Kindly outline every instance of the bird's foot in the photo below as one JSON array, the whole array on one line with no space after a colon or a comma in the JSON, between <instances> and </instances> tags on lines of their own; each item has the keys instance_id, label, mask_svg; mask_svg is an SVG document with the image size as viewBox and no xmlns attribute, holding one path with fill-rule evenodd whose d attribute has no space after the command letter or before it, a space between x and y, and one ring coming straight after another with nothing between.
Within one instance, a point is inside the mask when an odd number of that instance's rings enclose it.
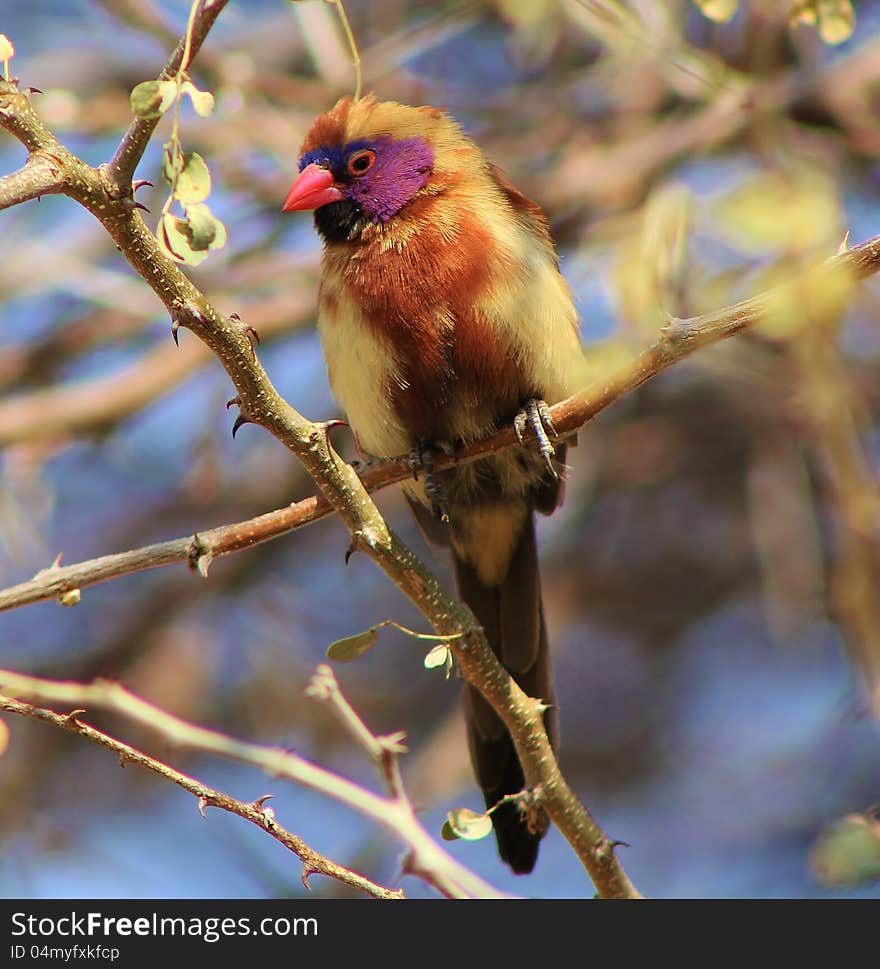
<instances>
[{"instance_id":1,"label":"bird's foot","mask_svg":"<svg viewBox=\"0 0 880 969\"><path fill-rule=\"evenodd\" d=\"M380 467L395 459L386 457L381 457L368 453L362 447L357 432L352 429L352 435L356 452L356 456L350 463L360 477L371 469Z\"/></svg>"},{"instance_id":2,"label":"bird's foot","mask_svg":"<svg viewBox=\"0 0 880 969\"><path fill-rule=\"evenodd\" d=\"M514 429L520 445L527 446L524 437L525 428L530 428L535 437L538 449L543 458L548 470L553 477L559 479L559 474L554 465L555 449L549 437L558 438L547 403L541 399L530 399L521 407L514 420Z\"/></svg>"},{"instance_id":3,"label":"bird's foot","mask_svg":"<svg viewBox=\"0 0 880 969\"><path fill-rule=\"evenodd\" d=\"M419 442L410 452L408 458L414 479L418 481L420 470L424 476L423 486L426 494L431 504L433 514L443 522L449 522L448 507L444 490L434 471L434 458L436 449Z\"/></svg>"},{"instance_id":4,"label":"bird's foot","mask_svg":"<svg viewBox=\"0 0 880 969\"><path fill-rule=\"evenodd\" d=\"M362 455L351 460L350 464L360 478L373 469L381 467L389 463L390 459L377 457L361 454Z\"/></svg>"}]
</instances>

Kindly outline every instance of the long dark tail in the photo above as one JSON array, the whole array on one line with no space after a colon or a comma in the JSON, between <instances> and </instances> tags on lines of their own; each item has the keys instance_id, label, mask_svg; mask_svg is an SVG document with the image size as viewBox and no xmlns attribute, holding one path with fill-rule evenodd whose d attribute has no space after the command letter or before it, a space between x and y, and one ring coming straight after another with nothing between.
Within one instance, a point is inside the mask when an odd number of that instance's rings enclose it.
<instances>
[{"instance_id":1,"label":"long dark tail","mask_svg":"<svg viewBox=\"0 0 880 969\"><path fill-rule=\"evenodd\" d=\"M552 666L544 622L533 515L528 513L514 548L506 574L499 585L486 585L471 565L454 554L454 567L459 594L471 609L482 626L495 654L525 692L551 705L555 703ZM476 777L483 791L487 807L492 808L504 795L520 793L524 786L524 775L513 744L506 727L481 695L470 686L466 686L464 697L470 753ZM540 841L549 826L549 820L543 811L532 811L527 818L516 802L501 805L492 815L500 856L518 874L528 874L535 865ZM553 708L545 713L545 725L555 746L556 718Z\"/></svg>"}]
</instances>

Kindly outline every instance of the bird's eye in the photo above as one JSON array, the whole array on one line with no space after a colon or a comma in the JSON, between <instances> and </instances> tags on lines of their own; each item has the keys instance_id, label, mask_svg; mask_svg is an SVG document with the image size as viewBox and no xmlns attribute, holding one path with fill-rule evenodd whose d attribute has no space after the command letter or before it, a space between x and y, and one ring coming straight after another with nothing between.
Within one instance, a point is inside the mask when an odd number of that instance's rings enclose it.
<instances>
[{"instance_id":1,"label":"bird's eye","mask_svg":"<svg viewBox=\"0 0 880 969\"><path fill-rule=\"evenodd\" d=\"M356 152L349 157L347 164L348 171L351 175L358 176L362 175L368 171L373 165L376 157L375 152L369 149L365 149Z\"/></svg>"}]
</instances>

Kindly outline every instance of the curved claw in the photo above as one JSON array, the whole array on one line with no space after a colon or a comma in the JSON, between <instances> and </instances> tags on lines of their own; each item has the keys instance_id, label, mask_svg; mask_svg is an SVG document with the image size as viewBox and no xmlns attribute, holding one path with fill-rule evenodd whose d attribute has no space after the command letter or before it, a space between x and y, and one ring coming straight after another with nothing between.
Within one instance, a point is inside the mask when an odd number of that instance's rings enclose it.
<instances>
[{"instance_id":1,"label":"curved claw","mask_svg":"<svg viewBox=\"0 0 880 969\"><path fill-rule=\"evenodd\" d=\"M409 466L413 476L414 481L419 481L419 472L423 467L423 451L421 446L417 446L410 450L407 458Z\"/></svg>"},{"instance_id":2,"label":"curved claw","mask_svg":"<svg viewBox=\"0 0 880 969\"><path fill-rule=\"evenodd\" d=\"M432 513L443 522L449 522L448 507L444 490L434 471L434 449L420 443L410 451L408 458L414 480L419 481L419 470L424 472L424 490L431 503Z\"/></svg>"},{"instance_id":3,"label":"curved claw","mask_svg":"<svg viewBox=\"0 0 880 969\"><path fill-rule=\"evenodd\" d=\"M541 399L534 398L527 401L517 414L514 420L514 430L520 445L527 446L524 436L525 427L530 428L535 437L538 449L550 474L555 478L559 479L559 474L554 465L555 450L548 434L557 439L558 435L552 421L549 408L545 401Z\"/></svg>"}]
</instances>

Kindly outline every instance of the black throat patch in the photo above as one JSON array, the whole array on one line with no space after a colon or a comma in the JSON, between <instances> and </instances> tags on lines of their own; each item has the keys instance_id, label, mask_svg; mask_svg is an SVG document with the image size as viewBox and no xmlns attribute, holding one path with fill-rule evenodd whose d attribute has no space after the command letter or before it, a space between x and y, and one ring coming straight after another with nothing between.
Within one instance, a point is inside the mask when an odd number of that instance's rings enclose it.
<instances>
[{"instance_id":1,"label":"black throat patch","mask_svg":"<svg viewBox=\"0 0 880 969\"><path fill-rule=\"evenodd\" d=\"M370 223L358 204L348 199L326 204L315 210L314 217L316 229L327 243L331 243L355 240Z\"/></svg>"}]
</instances>

